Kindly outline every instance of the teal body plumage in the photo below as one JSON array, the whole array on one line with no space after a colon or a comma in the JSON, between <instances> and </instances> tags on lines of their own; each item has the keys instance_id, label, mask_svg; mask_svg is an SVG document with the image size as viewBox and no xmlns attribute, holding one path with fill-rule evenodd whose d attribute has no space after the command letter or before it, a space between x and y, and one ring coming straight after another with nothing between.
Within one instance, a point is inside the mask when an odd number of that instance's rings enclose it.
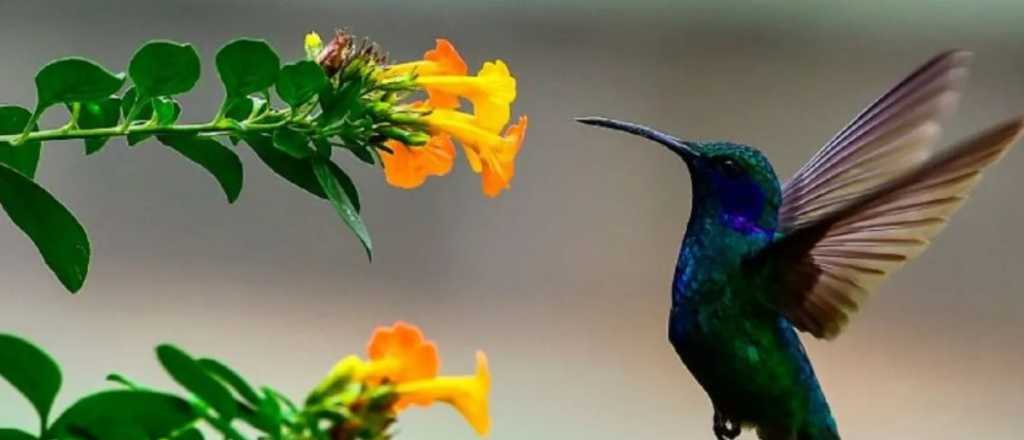
<instances>
[{"instance_id":1,"label":"teal body plumage","mask_svg":"<svg viewBox=\"0 0 1024 440\"><path fill-rule=\"evenodd\" d=\"M744 258L762 250L772 242L776 232L781 189L770 164L754 148L728 143L690 144L702 160L689 162L693 185L693 206L673 278L669 338L681 359L711 398L720 425L727 420L734 426L749 425L776 432L775 438L806 440L838 439L835 424L812 367L792 326L780 313L761 300L773 295L771 289L780 287L773 271L785 268L744 266ZM724 161L745 161L754 172L735 173L720 164Z\"/></svg>"}]
</instances>

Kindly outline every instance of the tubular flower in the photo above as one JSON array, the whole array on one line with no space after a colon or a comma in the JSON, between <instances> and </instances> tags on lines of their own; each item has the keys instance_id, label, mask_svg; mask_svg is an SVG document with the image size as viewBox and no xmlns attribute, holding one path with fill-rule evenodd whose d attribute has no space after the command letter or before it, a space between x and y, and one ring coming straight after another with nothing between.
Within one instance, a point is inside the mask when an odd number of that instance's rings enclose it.
<instances>
[{"instance_id":1,"label":"tubular flower","mask_svg":"<svg viewBox=\"0 0 1024 440\"><path fill-rule=\"evenodd\" d=\"M463 146L471 169L481 175L483 191L488 197L495 197L508 188L515 173L515 161L525 136L526 118L522 118L514 126L508 126L511 116L511 106L516 97L516 80L503 60L487 61L475 75L469 75L465 62L451 43L444 39L437 39L435 48L426 52L422 60L382 66L375 77L386 89L402 92L418 91L427 93L427 101L410 104L396 102L390 106L380 106L381 112L393 127L378 147L387 183L406 190L419 187L431 176L445 175L450 171L454 158L453 138ZM472 112L458 110L463 99L472 105ZM319 55L322 60L329 47Z\"/></svg>"},{"instance_id":2,"label":"tubular flower","mask_svg":"<svg viewBox=\"0 0 1024 440\"><path fill-rule=\"evenodd\" d=\"M433 99L433 95L455 95L467 98L472 103L478 126L494 132L499 132L509 120L510 111L509 107L516 97L516 82L505 63L499 60L485 63L476 76L454 76L450 75L436 76L420 76L414 81L432 94L429 104L435 108L451 108L448 101L438 102Z\"/></svg>"},{"instance_id":3,"label":"tubular flower","mask_svg":"<svg viewBox=\"0 0 1024 440\"><path fill-rule=\"evenodd\" d=\"M399 402L408 401L419 403L430 403L436 401L447 403L455 407L480 436L487 436L490 430L489 401L491 378L487 358L484 352L478 351L476 355L476 373L472 376L461 376L453 377L447 376L411 382L399 383L396 387L396 391L400 398Z\"/></svg>"},{"instance_id":4,"label":"tubular flower","mask_svg":"<svg viewBox=\"0 0 1024 440\"><path fill-rule=\"evenodd\" d=\"M464 113L447 110L436 110L423 118L428 125L437 132L452 134L464 147L471 169L482 176L483 192L489 197L495 197L500 194L501 190L509 188L511 180L515 172L515 161L524 140L528 121L526 116L522 116L516 124L508 128L502 137L477 124L478 119Z\"/></svg>"}]
</instances>

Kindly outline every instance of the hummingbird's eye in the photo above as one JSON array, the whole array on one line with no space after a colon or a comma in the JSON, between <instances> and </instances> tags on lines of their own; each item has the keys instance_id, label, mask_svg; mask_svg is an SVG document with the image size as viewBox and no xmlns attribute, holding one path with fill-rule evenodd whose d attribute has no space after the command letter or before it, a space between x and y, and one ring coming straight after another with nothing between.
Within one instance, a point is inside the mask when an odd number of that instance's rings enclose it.
<instances>
[{"instance_id":1,"label":"hummingbird's eye","mask_svg":"<svg viewBox=\"0 0 1024 440\"><path fill-rule=\"evenodd\" d=\"M730 158L725 158L717 162L718 166L724 176L732 178L738 177L743 174L742 170L738 163L734 160Z\"/></svg>"}]
</instances>

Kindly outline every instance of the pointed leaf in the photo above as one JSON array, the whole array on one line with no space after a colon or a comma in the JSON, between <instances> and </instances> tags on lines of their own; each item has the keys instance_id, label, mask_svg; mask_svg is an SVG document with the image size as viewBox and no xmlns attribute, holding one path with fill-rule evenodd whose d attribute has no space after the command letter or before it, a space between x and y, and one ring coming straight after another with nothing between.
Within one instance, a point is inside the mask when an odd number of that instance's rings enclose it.
<instances>
[{"instance_id":1,"label":"pointed leaf","mask_svg":"<svg viewBox=\"0 0 1024 440\"><path fill-rule=\"evenodd\" d=\"M130 389L140 389L144 388L122 375L117 373L111 373L106 376L105 380L119 384L124 386Z\"/></svg>"},{"instance_id":2,"label":"pointed leaf","mask_svg":"<svg viewBox=\"0 0 1024 440\"><path fill-rule=\"evenodd\" d=\"M117 440L161 439L167 437L197 420L199 416L189 402L173 395L145 390L116 390L97 393L86 397L76 402L60 416L49 431L49 437L58 439L73 438Z\"/></svg>"},{"instance_id":3,"label":"pointed leaf","mask_svg":"<svg viewBox=\"0 0 1024 440\"><path fill-rule=\"evenodd\" d=\"M177 383L194 394L217 411L221 417L229 420L235 417L237 413L236 403L229 390L212 376L191 357L181 350L173 346L164 344L156 349L159 361Z\"/></svg>"},{"instance_id":4,"label":"pointed leaf","mask_svg":"<svg viewBox=\"0 0 1024 440\"><path fill-rule=\"evenodd\" d=\"M329 81L323 69L319 64L313 61L304 60L283 66L278 77L276 87L277 92L284 102L294 108L307 102L329 86Z\"/></svg>"},{"instance_id":5,"label":"pointed leaf","mask_svg":"<svg viewBox=\"0 0 1024 440\"><path fill-rule=\"evenodd\" d=\"M123 85L125 78L124 74L114 74L91 60L77 57L58 59L46 65L37 73L35 80L37 91L37 113L52 105L61 102L79 102L100 100L116 93Z\"/></svg>"},{"instance_id":6,"label":"pointed leaf","mask_svg":"<svg viewBox=\"0 0 1024 440\"><path fill-rule=\"evenodd\" d=\"M185 93L194 87L200 76L200 59L195 49L189 44L182 44L170 41L152 41L141 47L134 55L129 66L129 74L137 90L141 95L149 97L167 96Z\"/></svg>"},{"instance_id":7,"label":"pointed leaf","mask_svg":"<svg viewBox=\"0 0 1024 440\"><path fill-rule=\"evenodd\" d=\"M44 260L65 287L73 293L81 288L88 271L90 247L85 230L70 212L42 187L10 167L0 164L0 204L14 223L29 236L40 252Z\"/></svg>"},{"instance_id":8,"label":"pointed leaf","mask_svg":"<svg viewBox=\"0 0 1024 440\"><path fill-rule=\"evenodd\" d=\"M304 159L310 157L312 153L309 143L309 138L303 134L285 127L276 129L273 135L273 144L281 151L297 159Z\"/></svg>"},{"instance_id":9,"label":"pointed leaf","mask_svg":"<svg viewBox=\"0 0 1024 440\"><path fill-rule=\"evenodd\" d=\"M245 138L245 142L249 145L261 160L275 173L297 186L321 199L325 199L326 195L312 170L312 159L297 159L283 152L275 147L270 136L264 135L250 135Z\"/></svg>"},{"instance_id":10,"label":"pointed leaf","mask_svg":"<svg viewBox=\"0 0 1024 440\"><path fill-rule=\"evenodd\" d=\"M17 147L5 142L0 142L0 163L6 164L29 178L33 178L36 171L40 155L41 143L37 141L23 143ZM0 106L0 135L21 134L31 118L30 112L23 108L15 106Z\"/></svg>"},{"instance_id":11,"label":"pointed leaf","mask_svg":"<svg viewBox=\"0 0 1024 440\"><path fill-rule=\"evenodd\" d=\"M35 436L19 430L11 428L4 429L0 429L0 440L34 440L37 438Z\"/></svg>"},{"instance_id":12,"label":"pointed leaf","mask_svg":"<svg viewBox=\"0 0 1024 440\"><path fill-rule=\"evenodd\" d=\"M204 358L197 361L199 365L209 373L227 384L245 400L254 405L258 405L260 401L259 396L243 377L224 364L214 359Z\"/></svg>"},{"instance_id":13,"label":"pointed leaf","mask_svg":"<svg viewBox=\"0 0 1024 440\"><path fill-rule=\"evenodd\" d=\"M372 259L372 241L363 221L355 204L346 191L342 190L335 172L326 160L318 158L313 160L313 170L324 191L335 210L360 241L367 253L368 258Z\"/></svg>"},{"instance_id":14,"label":"pointed leaf","mask_svg":"<svg viewBox=\"0 0 1024 440\"><path fill-rule=\"evenodd\" d=\"M238 39L227 44L216 55L216 64L221 80L224 85L229 99L236 99L246 95L267 89L275 84L280 68L280 59L268 43L262 40L244 39Z\"/></svg>"},{"instance_id":15,"label":"pointed leaf","mask_svg":"<svg viewBox=\"0 0 1024 440\"><path fill-rule=\"evenodd\" d=\"M207 170L215 177L227 196L228 203L233 203L239 196L243 182L243 171L241 161L233 151L211 138L186 135L162 135L157 137L161 142Z\"/></svg>"},{"instance_id":16,"label":"pointed leaf","mask_svg":"<svg viewBox=\"0 0 1024 440\"><path fill-rule=\"evenodd\" d=\"M44 425L48 418L49 412L60 388L62 381L60 370L56 362L46 353L29 342L14 336L0 334L0 375L24 396L33 405Z\"/></svg>"}]
</instances>

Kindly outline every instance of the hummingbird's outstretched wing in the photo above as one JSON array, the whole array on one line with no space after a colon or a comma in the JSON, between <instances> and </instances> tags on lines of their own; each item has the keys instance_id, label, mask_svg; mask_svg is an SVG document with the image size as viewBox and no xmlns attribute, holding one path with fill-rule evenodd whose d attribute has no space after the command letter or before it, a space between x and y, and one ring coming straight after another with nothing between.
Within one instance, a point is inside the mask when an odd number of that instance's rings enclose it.
<instances>
[{"instance_id":1,"label":"hummingbird's outstretched wing","mask_svg":"<svg viewBox=\"0 0 1024 440\"><path fill-rule=\"evenodd\" d=\"M801 223L753 258L758 265L775 264L781 277L778 296L769 299L795 326L818 337L830 339L836 337L862 302L881 280L922 251L960 205L980 179L982 170L1002 157L1024 132L1024 117L1018 117L964 141L908 172L871 189L851 194L831 204L827 212L815 215L814 221Z\"/></svg>"},{"instance_id":2,"label":"hummingbird's outstretched wing","mask_svg":"<svg viewBox=\"0 0 1024 440\"><path fill-rule=\"evenodd\" d=\"M844 201L910 170L930 156L933 145L941 133L940 121L955 110L972 55L967 51L953 50L941 54L931 59L865 109L811 158L783 187L782 205L779 212L780 230L784 232L802 227L829 213Z\"/></svg>"}]
</instances>

